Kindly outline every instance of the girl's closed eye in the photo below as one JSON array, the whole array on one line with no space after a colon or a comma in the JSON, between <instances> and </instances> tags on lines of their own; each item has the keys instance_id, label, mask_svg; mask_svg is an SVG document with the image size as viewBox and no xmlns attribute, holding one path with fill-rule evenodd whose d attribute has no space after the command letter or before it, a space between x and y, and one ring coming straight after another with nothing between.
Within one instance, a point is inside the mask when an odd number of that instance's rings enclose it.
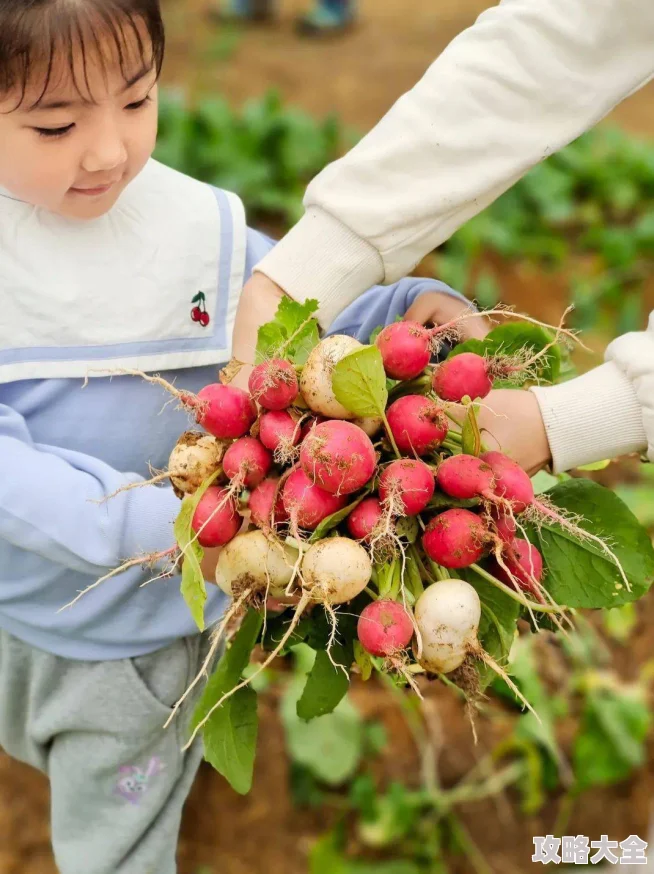
<instances>
[{"instance_id":1,"label":"girl's closed eye","mask_svg":"<svg viewBox=\"0 0 654 874\"><path fill-rule=\"evenodd\" d=\"M145 98L131 103L126 106L125 109L130 111L134 111L144 107L147 103L151 102L151 96L149 93Z\"/></svg>"},{"instance_id":2,"label":"girl's closed eye","mask_svg":"<svg viewBox=\"0 0 654 874\"><path fill-rule=\"evenodd\" d=\"M63 136L73 129L75 125L72 123L67 125L55 128L48 128L34 127L33 130L40 136L46 138L57 138Z\"/></svg>"}]
</instances>

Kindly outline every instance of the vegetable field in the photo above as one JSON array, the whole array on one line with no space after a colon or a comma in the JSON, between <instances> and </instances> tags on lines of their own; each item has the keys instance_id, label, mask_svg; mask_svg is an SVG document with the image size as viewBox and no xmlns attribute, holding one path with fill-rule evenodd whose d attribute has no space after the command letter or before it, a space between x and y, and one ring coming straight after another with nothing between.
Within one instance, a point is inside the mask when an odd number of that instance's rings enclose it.
<instances>
[{"instance_id":1,"label":"vegetable field","mask_svg":"<svg viewBox=\"0 0 654 874\"><path fill-rule=\"evenodd\" d=\"M206 734L208 754L186 808L179 851L180 874L520 874L531 869L532 835L648 836L654 781L652 628L654 596L646 593L654 572L654 473L634 457L555 478L543 472L525 484L483 445L476 418L491 381L527 385L534 377L553 380L593 367L612 335L641 328L654 304L654 135L651 86L619 109L608 121L541 165L420 265L415 273L440 277L489 309L505 303L553 328L516 321L497 327L488 339L455 346L443 366L428 363L440 346L435 334L400 337L416 357L411 370L406 351L393 359L396 326L362 344L331 342L329 378L322 372L311 308L287 310L261 332L257 351L260 370L247 395L232 390L229 424L211 419L212 392L185 401L205 436L183 436L182 451L193 453L195 480L177 458L173 483L183 500L175 534L184 556L182 589L196 623L203 623L202 548L228 542L216 582L237 600L245 619L204 692L193 723ZM349 146L421 72L437 51L488 5L480 0L451 0L407 13L405 0L365 0L361 28L342 41L316 46L296 41L289 20L300 3L284 2L278 31L213 31L200 19L201 3L169 3L170 53L157 157L180 170L241 194L252 224L278 236L301 214L301 195L310 177ZM47 788L42 777L0 755L1 874L54 874L47 836ZM440 608L424 597L457 578L470 604L454 641L432 640L420 616ZM306 614L294 605L261 621L262 595L295 595ZM334 563L344 569L336 595L319 548L345 547ZM593 350L585 352L554 328L569 304L576 307L568 323ZM355 441L357 465L332 465L324 459ZM268 569L255 590L257 543ZM258 528L237 535L245 507ZM272 527L277 548L273 581L268 536Z\"/></svg>"}]
</instances>

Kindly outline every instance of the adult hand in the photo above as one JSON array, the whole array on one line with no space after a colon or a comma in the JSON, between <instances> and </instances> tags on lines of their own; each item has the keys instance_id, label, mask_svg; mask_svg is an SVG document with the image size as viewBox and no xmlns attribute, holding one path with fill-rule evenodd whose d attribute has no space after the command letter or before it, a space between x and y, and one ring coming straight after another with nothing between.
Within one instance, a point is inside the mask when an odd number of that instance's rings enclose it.
<instances>
[{"instance_id":1,"label":"adult hand","mask_svg":"<svg viewBox=\"0 0 654 874\"><path fill-rule=\"evenodd\" d=\"M285 292L264 274L255 272L245 284L239 302L234 327L232 353L232 357L245 364L232 381L233 386L245 389L255 360L256 342L259 327L274 318L281 299Z\"/></svg>"},{"instance_id":2,"label":"adult hand","mask_svg":"<svg viewBox=\"0 0 654 874\"><path fill-rule=\"evenodd\" d=\"M506 389L499 389L490 392L480 403L478 417L479 427L483 429L482 440L489 449L501 451L516 461L531 475L551 463L551 454L546 432L536 396L530 391Z\"/></svg>"},{"instance_id":3,"label":"adult hand","mask_svg":"<svg viewBox=\"0 0 654 874\"><path fill-rule=\"evenodd\" d=\"M433 292L421 295L407 311L403 318L425 324L432 323L436 325L442 325L456 320L464 315L468 316L460 322L460 335L462 340L474 338L483 339L489 332L492 326L488 320L482 316L470 316L471 307L459 299L445 292Z\"/></svg>"}]
</instances>

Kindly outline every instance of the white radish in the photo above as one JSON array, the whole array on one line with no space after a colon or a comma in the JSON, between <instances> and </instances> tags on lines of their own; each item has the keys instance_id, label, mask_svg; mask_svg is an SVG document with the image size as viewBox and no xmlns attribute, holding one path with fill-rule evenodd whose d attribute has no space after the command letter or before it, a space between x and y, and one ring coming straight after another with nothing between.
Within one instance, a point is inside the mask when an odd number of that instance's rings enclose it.
<instances>
[{"instance_id":1,"label":"white radish","mask_svg":"<svg viewBox=\"0 0 654 874\"><path fill-rule=\"evenodd\" d=\"M479 597L475 589L467 582L456 579L446 579L428 586L418 600L414 611L417 628L420 634L422 646L420 664L427 670L434 673L448 673L459 667L465 660L469 653L476 653L479 648L477 633L481 616L481 606Z\"/></svg>"},{"instance_id":2,"label":"white radish","mask_svg":"<svg viewBox=\"0 0 654 874\"><path fill-rule=\"evenodd\" d=\"M369 437L373 437L382 429L383 421L381 417L371 416L373 417L366 417L354 419L353 424L362 429Z\"/></svg>"},{"instance_id":3,"label":"white radish","mask_svg":"<svg viewBox=\"0 0 654 874\"><path fill-rule=\"evenodd\" d=\"M286 544L267 536L262 530L252 530L238 535L221 550L216 567L216 584L227 594L233 597L239 597L244 591L251 590L253 594L267 593L270 597L283 598L287 587L292 581L298 558L298 551Z\"/></svg>"},{"instance_id":4,"label":"white radish","mask_svg":"<svg viewBox=\"0 0 654 874\"><path fill-rule=\"evenodd\" d=\"M303 558L300 572L304 592L310 595L312 600L335 604L346 602L354 598L364 590L370 580L372 573L372 564L367 552L362 546L349 538L341 537L335 537L322 540L310 546Z\"/></svg>"},{"instance_id":5,"label":"white radish","mask_svg":"<svg viewBox=\"0 0 654 874\"><path fill-rule=\"evenodd\" d=\"M202 432L190 430L183 433L179 439L169 458L168 471L171 482L178 493L185 494L193 494L207 478L217 471L230 442L219 440L213 436Z\"/></svg>"},{"instance_id":6,"label":"white radish","mask_svg":"<svg viewBox=\"0 0 654 874\"><path fill-rule=\"evenodd\" d=\"M337 419L353 419L354 415L337 401L332 388L332 376L335 365L345 356L364 347L359 341L346 335L334 335L321 341L311 352L303 368L300 380L301 394L311 410L324 416Z\"/></svg>"}]
</instances>

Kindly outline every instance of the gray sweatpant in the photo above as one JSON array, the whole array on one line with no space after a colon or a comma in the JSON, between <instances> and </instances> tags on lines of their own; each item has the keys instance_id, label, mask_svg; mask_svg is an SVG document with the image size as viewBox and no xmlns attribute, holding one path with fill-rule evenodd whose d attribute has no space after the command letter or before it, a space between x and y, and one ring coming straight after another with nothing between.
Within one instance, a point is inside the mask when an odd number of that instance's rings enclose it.
<instances>
[{"instance_id":1,"label":"gray sweatpant","mask_svg":"<svg viewBox=\"0 0 654 874\"><path fill-rule=\"evenodd\" d=\"M173 874L182 809L202 757L202 743L197 740L187 752L180 752L186 738L191 703L165 731L161 729L172 708L200 667L207 650L207 636L181 639L161 651L136 658L102 662L73 661L38 650L0 630L0 746L10 755L48 774L51 788L51 821L54 856L61 874Z\"/></svg>"}]
</instances>

